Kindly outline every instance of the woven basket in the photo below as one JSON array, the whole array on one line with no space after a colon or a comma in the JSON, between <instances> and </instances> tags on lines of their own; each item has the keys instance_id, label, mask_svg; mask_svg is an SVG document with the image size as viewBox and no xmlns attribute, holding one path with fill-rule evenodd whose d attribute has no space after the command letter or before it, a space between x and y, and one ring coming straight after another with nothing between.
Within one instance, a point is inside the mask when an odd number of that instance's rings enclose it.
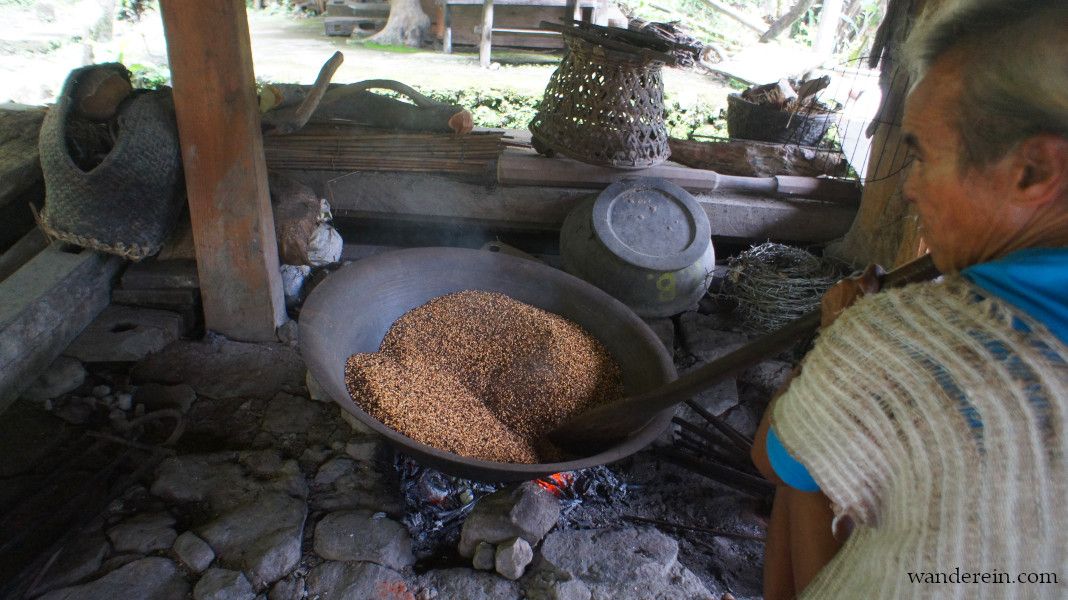
<instances>
[{"instance_id":1,"label":"woven basket","mask_svg":"<svg viewBox=\"0 0 1068 600\"><path fill-rule=\"evenodd\" d=\"M37 219L42 230L51 237L136 261L156 253L175 223L182 205L180 152L171 91L136 92L123 103L116 118L118 132L111 150L99 165L85 172L71 157L65 139L73 118L73 96L78 83L91 69L126 69L117 63L85 67L71 72L56 103L46 114L39 136L40 160L46 187L45 205Z\"/></svg>"},{"instance_id":2,"label":"woven basket","mask_svg":"<svg viewBox=\"0 0 1068 600\"><path fill-rule=\"evenodd\" d=\"M670 154L664 118L665 113L661 72L664 63L635 54L609 49L564 32L564 39L570 50L551 77L538 112L528 127L538 142L554 151L587 163L622 168L643 168L662 163Z\"/></svg>"}]
</instances>

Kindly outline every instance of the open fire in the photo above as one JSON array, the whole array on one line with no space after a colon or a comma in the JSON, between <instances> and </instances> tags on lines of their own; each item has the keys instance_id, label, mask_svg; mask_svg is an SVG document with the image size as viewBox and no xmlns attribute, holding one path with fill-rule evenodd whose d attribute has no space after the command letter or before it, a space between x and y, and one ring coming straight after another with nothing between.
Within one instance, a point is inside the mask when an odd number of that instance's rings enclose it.
<instances>
[{"instance_id":1,"label":"open fire","mask_svg":"<svg viewBox=\"0 0 1068 600\"><path fill-rule=\"evenodd\" d=\"M398 453L395 460L395 466L400 478L405 504L406 512L402 520L409 530L417 551L433 552L448 547L456 547L464 520L479 499L506 486L502 483L481 482L447 475L435 469L424 466L408 456ZM536 483L561 501L564 515L584 502L612 503L626 496L627 486L605 465L588 469L556 473L540 479Z\"/></svg>"}]
</instances>

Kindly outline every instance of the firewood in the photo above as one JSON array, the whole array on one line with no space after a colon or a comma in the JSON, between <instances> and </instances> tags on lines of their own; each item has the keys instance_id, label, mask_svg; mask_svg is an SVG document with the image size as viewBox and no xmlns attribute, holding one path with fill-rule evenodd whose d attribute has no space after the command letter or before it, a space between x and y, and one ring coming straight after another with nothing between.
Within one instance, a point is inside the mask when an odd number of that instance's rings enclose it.
<instances>
[{"instance_id":1,"label":"firewood","mask_svg":"<svg viewBox=\"0 0 1068 600\"><path fill-rule=\"evenodd\" d=\"M791 145L738 140L714 142L704 142L671 138L669 142L672 160L693 168L712 170L723 174L756 177L781 175L814 176L824 175L841 176L845 174L846 164L844 157L841 153Z\"/></svg>"}]
</instances>

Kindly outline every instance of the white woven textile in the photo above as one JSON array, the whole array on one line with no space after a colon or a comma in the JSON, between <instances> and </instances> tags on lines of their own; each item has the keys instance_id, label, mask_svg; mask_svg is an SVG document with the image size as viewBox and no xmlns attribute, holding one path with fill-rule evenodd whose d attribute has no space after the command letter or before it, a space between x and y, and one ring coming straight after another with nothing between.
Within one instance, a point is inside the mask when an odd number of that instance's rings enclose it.
<instances>
[{"instance_id":1,"label":"white woven textile","mask_svg":"<svg viewBox=\"0 0 1068 600\"><path fill-rule=\"evenodd\" d=\"M954 275L939 283L918 284L864 298L821 334L800 375L776 404L771 420L783 444L804 465L834 504L836 513L852 516L857 526L843 549L804 592L803 598L853 599L972 598L1068 598L1068 510L1066 460L1068 417L1068 348L1039 324ZM1014 583L915 583L908 572L940 575L993 573ZM1053 573L1059 583L1015 583L1022 573Z\"/></svg>"}]
</instances>

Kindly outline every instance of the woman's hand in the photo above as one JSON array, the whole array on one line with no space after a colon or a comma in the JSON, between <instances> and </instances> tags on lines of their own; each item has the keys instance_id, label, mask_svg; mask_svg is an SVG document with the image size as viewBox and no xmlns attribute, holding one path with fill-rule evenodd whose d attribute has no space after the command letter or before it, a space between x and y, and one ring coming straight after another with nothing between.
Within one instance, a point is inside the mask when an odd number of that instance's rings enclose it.
<instances>
[{"instance_id":1,"label":"woman's hand","mask_svg":"<svg viewBox=\"0 0 1068 600\"><path fill-rule=\"evenodd\" d=\"M835 321L840 314L862 296L879 292L881 285L881 278L886 272L880 265L870 264L861 274L848 277L838 282L825 293L821 301L821 327L825 328Z\"/></svg>"}]
</instances>

